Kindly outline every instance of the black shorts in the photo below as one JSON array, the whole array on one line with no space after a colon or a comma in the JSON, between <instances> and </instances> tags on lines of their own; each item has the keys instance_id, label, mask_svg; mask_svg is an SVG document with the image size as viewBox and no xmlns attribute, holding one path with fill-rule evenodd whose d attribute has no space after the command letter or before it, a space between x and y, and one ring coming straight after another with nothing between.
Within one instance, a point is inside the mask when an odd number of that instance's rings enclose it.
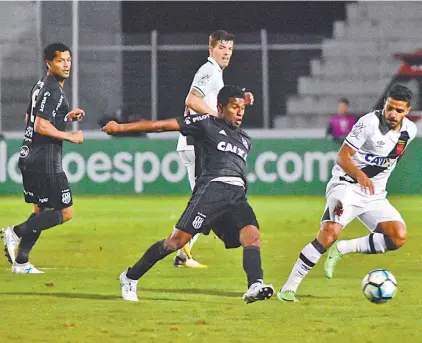
<instances>
[{"instance_id":1,"label":"black shorts","mask_svg":"<svg viewBox=\"0 0 422 343\"><path fill-rule=\"evenodd\" d=\"M204 185L197 185L187 206L181 217L175 226L176 228L186 232L193 236L198 233L209 234L211 228L215 233L225 244L226 248L235 248L240 246L239 233L242 228L248 225L253 225L259 228L259 226L254 212L247 200L245 191L242 187L219 182L210 182Z\"/></svg>"},{"instance_id":2,"label":"black shorts","mask_svg":"<svg viewBox=\"0 0 422 343\"><path fill-rule=\"evenodd\" d=\"M22 170L24 192L25 202L36 204L41 208L52 208L59 210L70 207L73 203L72 199L72 195L67 178L64 172L58 173L41 173Z\"/></svg>"}]
</instances>

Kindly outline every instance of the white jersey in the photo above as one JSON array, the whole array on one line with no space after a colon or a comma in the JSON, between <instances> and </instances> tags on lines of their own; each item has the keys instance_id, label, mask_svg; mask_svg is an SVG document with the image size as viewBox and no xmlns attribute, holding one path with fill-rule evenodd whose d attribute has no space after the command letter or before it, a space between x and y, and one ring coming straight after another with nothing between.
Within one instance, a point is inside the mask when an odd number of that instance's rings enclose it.
<instances>
[{"instance_id":1,"label":"white jersey","mask_svg":"<svg viewBox=\"0 0 422 343\"><path fill-rule=\"evenodd\" d=\"M344 142L357 152L352 158L357 167L363 171L372 180L374 187L374 194L382 197L386 195L386 184L399 159L410 142L415 138L417 130L416 125L407 118L403 119L402 126L399 131L390 130L387 125L382 111L375 111L365 115L360 118L346 138ZM353 178L346 174L337 163L332 170L332 178L330 183L342 182L354 183L355 191L361 192L360 187Z\"/></svg>"},{"instance_id":2,"label":"white jersey","mask_svg":"<svg viewBox=\"0 0 422 343\"><path fill-rule=\"evenodd\" d=\"M194 77L194 79L189 90L189 94L193 88L202 94L207 105L211 108L217 111L217 97L219 92L224 86L223 75L223 71L216 61L212 57L208 57L208 61L199 68ZM180 135L178 140L177 151L195 150L191 142L187 143L187 137ZM196 114L196 112L191 109L186 107L184 115Z\"/></svg>"}]
</instances>

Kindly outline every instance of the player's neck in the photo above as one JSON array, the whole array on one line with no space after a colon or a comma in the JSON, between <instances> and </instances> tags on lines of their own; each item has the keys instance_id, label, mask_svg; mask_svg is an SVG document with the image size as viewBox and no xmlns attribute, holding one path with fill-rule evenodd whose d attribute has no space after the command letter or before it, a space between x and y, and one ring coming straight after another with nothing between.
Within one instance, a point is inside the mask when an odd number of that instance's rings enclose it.
<instances>
[{"instance_id":1,"label":"player's neck","mask_svg":"<svg viewBox=\"0 0 422 343\"><path fill-rule=\"evenodd\" d=\"M49 76L53 76L51 77L55 78L58 83L62 88L64 87L64 83L65 79L58 76L58 75L48 72L47 75Z\"/></svg>"}]
</instances>

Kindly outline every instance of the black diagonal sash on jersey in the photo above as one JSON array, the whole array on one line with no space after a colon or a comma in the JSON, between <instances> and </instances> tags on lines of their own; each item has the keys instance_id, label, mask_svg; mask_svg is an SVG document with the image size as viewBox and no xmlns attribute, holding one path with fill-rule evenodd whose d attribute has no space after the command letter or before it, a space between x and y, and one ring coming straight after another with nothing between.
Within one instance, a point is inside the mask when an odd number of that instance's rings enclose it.
<instances>
[{"instance_id":1,"label":"black diagonal sash on jersey","mask_svg":"<svg viewBox=\"0 0 422 343\"><path fill-rule=\"evenodd\" d=\"M391 159L399 159L403 153L410 138L410 137L407 131L403 131L400 136L395 146L390 152L387 157ZM382 172L388 168L386 167L378 166L374 165L370 165L365 167L361 169L370 179L374 177ZM353 183L356 183L356 180L348 175L345 175L345 177L340 177L340 180L347 181ZM351 180L349 179L353 179L353 182Z\"/></svg>"}]
</instances>

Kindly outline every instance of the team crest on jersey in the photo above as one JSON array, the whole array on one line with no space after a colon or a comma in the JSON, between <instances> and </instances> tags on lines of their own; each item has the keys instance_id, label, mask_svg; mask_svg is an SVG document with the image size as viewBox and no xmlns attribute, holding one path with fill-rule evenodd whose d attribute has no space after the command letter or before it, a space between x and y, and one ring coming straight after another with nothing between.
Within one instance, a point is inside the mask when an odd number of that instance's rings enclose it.
<instances>
[{"instance_id":1,"label":"team crest on jersey","mask_svg":"<svg viewBox=\"0 0 422 343\"><path fill-rule=\"evenodd\" d=\"M248 143L246 139L242 137L242 142L246 149L247 149L248 151L249 147Z\"/></svg>"},{"instance_id":2,"label":"team crest on jersey","mask_svg":"<svg viewBox=\"0 0 422 343\"><path fill-rule=\"evenodd\" d=\"M398 140L396 147L396 149L395 153L398 155L400 155L403 151L405 147L406 143L406 141L402 140Z\"/></svg>"},{"instance_id":3,"label":"team crest on jersey","mask_svg":"<svg viewBox=\"0 0 422 343\"><path fill-rule=\"evenodd\" d=\"M205 85L210 79L211 77L211 75L205 74L201 76L198 80L198 85L201 86Z\"/></svg>"}]
</instances>

